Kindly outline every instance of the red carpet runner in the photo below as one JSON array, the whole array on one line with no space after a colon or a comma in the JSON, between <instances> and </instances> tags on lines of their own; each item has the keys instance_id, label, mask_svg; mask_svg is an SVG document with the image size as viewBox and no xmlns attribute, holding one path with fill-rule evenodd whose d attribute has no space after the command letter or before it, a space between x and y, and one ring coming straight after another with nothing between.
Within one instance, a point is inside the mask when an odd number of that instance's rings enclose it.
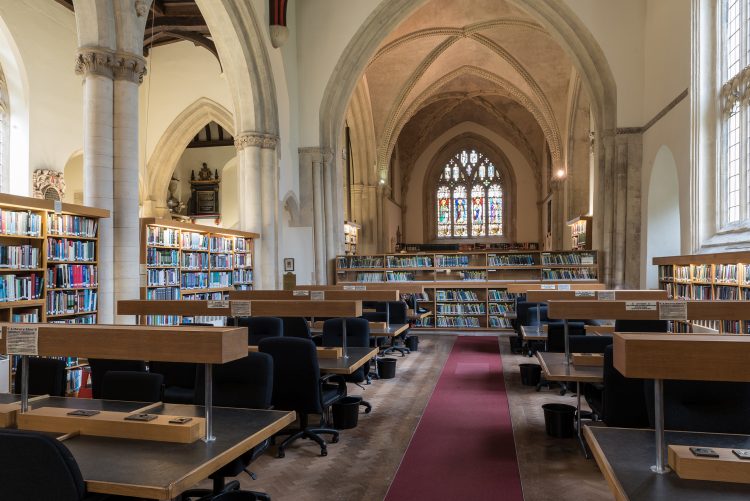
<instances>
[{"instance_id":1,"label":"red carpet runner","mask_svg":"<svg viewBox=\"0 0 750 501\"><path fill-rule=\"evenodd\" d=\"M498 342L497 337L458 337L386 497L386 501L449 500L523 500Z\"/></svg>"}]
</instances>

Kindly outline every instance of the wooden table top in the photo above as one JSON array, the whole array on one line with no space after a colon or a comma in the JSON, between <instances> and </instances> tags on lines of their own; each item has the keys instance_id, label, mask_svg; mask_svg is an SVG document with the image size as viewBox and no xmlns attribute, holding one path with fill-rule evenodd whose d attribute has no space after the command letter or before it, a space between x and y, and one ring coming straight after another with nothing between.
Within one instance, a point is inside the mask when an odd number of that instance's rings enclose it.
<instances>
[{"instance_id":1,"label":"wooden table top","mask_svg":"<svg viewBox=\"0 0 750 501\"><path fill-rule=\"evenodd\" d=\"M321 372L325 373L347 375L352 374L369 360L375 357L379 353L379 348L361 347L347 347L348 358L319 358L318 361Z\"/></svg>"},{"instance_id":2,"label":"wooden table top","mask_svg":"<svg viewBox=\"0 0 750 501\"><path fill-rule=\"evenodd\" d=\"M548 340L547 333L541 326L535 325L537 326L521 326L522 336L524 340L537 341L544 341Z\"/></svg>"},{"instance_id":3,"label":"wooden table top","mask_svg":"<svg viewBox=\"0 0 750 501\"><path fill-rule=\"evenodd\" d=\"M208 444L201 440L188 444L122 439L88 436L75 436L64 441L78 463L89 492L165 500L172 499L193 486L221 467L293 422L295 418L295 412L240 409L214 407L214 419L213 428L216 440ZM131 412L148 404L133 402L120 402L72 398L49 397L32 403L32 407L64 407L74 409L89 409ZM148 413L196 417L203 417L204 407L187 405L157 404Z\"/></svg>"},{"instance_id":4,"label":"wooden table top","mask_svg":"<svg viewBox=\"0 0 750 501\"><path fill-rule=\"evenodd\" d=\"M603 474L616 500L649 501L678 500L682 501L717 500L737 501L750 499L750 484L729 483L680 479L674 472L660 475L652 472L649 467L654 463L655 451L654 430L595 427L584 426L584 435ZM750 448L750 436L740 435L666 431L665 436L667 444L725 448Z\"/></svg>"},{"instance_id":5,"label":"wooden table top","mask_svg":"<svg viewBox=\"0 0 750 501\"><path fill-rule=\"evenodd\" d=\"M429 317L433 313L430 311L426 311L422 313L416 313L413 309L409 309L407 313L407 318L412 321Z\"/></svg>"},{"instance_id":6,"label":"wooden table top","mask_svg":"<svg viewBox=\"0 0 750 501\"><path fill-rule=\"evenodd\" d=\"M375 328L371 327L370 332L370 337L394 337L399 335L409 329L409 324L393 324L393 323L384 328ZM323 333L323 329L318 327L311 328L311 335L320 335Z\"/></svg>"},{"instance_id":7,"label":"wooden table top","mask_svg":"<svg viewBox=\"0 0 750 501\"><path fill-rule=\"evenodd\" d=\"M540 363L543 375L548 381L564 381L594 383L603 382L603 367L589 366L576 366L572 364L568 365L565 364L565 353L559 353L537 352L536 355Z\"/></svg>"}]
</instances>

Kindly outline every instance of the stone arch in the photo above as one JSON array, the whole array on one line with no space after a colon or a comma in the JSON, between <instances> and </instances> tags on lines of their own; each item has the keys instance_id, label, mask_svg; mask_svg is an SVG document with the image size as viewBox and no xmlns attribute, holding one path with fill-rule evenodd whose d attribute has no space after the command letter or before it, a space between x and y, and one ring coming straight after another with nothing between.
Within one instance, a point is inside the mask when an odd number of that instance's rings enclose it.
<instances>
[{"instance_id":1,"label":"stone arch","mask_svg":"<svg viewBox=\"0 0 750 501\"><path fill-rule=\"evenodd\" d=\"M503 193L503 212L504 230L503 241L514 241L515 233L517 206L515 202L517 195L515 174L510 161L501 148L488 138L475 132L466 132L448 139L438 151L431 158L423 179L423 194L429 208L423 213L423 236L425 243L436 239L436 229L434 217L436 204L436 191L438 174L445 164L457 150L470 147L477 147L494 159L501 173ZM505 203L509 199L511 203Z\"/></svg>"},{"instance_id":2,"label":"stone arch","mask_svg":"<svg viewBox=\"0 0 750 501\"><path fill-rule=\"evenodd\" d=\"M166 197L170 179L186 147L201 128L211 121L215 121L226 130L234 135L234 117L226 108L212 100L204 97L199 99L182 111L172 122L161 137L147 163L145 175L141 175L141 198L152 202L156 208L166 208Z\"/></svg>"}]
</instances>

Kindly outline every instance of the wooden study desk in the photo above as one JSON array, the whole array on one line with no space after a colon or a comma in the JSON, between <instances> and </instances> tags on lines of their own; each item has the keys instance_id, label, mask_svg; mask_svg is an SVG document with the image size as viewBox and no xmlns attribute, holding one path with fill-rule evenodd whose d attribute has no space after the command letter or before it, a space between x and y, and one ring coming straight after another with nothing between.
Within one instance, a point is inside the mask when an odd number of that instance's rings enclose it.
<instances>
[{"instance_id":1,"label":"wooden study desk","mask_svg":"<svg viewBox=\"0 0 750 501\"><path fill-rule=\"evenodd\" d=\"M431 311L426 311L422 313L418 313L413 310L414 309L409 309L407 312L407 317L409 321L415 321L421 319L423 319L428 317L433 314L432 313Z\"/></svg>"},{"instance_id":2,"label":"wooden study desk","mask_svg":"<svg viewBox=\"0 0 750 501\"><path fill-rule=\"evenodd\" d=\"M581 383L599 383L603 381L603 367L589 366L578 366L566 363L566 355L563 353L557 353L537 352L536 354L541 366L542 374L546 380L550 381L575 382L576 386L577 414L576 415L578 440L585 457L589 457L584 443L581 416Z\"/></svg>"},{"instance_id":3,"label":"wooden study desk","mask_svg":"<svg viewBox=\"0 0 750 501\"><path fill-rule=\"evenodd\" d=\"M352 374L369 360L374 358L379 353L379 348L361 347L347 347L348 358L319 358L318 361L321 373L347 375Z\"/></svg>"},{"instance_id":4,"label":"wooden study desk","mask_svg":"<svg viewBox=\"0 0 750 501\"><path fill-rule=\"evenodd\" d=\"M391 324L386 327L375 327L370 329L370 337L387 337L392 338L398 336L410 328L409 324ZM322 326L313 326L310 333L314 336L323 334L323 330Z\"/></svg>"},{"instance_id":5,"label":"wooden study desk","mask_svg":"<svg viewBox=\"0 0 750 501\"><path fill-rule=\"evenodd\" d=\"M652 462L655 454L654 430L596 427L587 425L584 429L584 434L596 460L616 500L645 501L660 501L669 500L692 501L715 500L730 501L750 499L750 485L746 484L692 480L683 480L673 472L657 475L646 466ZM669 444L711 447L716 448L750 448L750 436L706 433L666 431L665 436Z\"/></svg>"}]
</instances>

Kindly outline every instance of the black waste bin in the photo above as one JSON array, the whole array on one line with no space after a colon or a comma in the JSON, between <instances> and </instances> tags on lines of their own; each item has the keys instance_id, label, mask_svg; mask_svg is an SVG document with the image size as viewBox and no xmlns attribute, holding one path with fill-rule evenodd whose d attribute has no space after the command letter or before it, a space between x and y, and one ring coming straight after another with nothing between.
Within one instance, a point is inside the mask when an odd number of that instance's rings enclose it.
<instances>
[{"instance_id":1,"label":"black waste bin","mask_svg":"<svg viewBox=\"0 0 750 501\"><path fill-rule=\"evenodd\" d=\"M405 339L405 344L407 348L411 351L418 351L419 339L417 336L410 336Z\"/></svg>"},{"instance_id":2,"label":"black waste bin","mask_svg":"<svg viewBox=\"0 0 750 501\"><path fill-rule=\"evenodd\" d=\"M511 353L515 354L519 354L523 352L522 345L522 339L515 335L511 335L509 338L510 343L510 347Z\"/></svg>"},{"instance_id":3,"label":"black waste bin","mask_svg":"<svg viewBox=\"0 0 750 501\"><path fill-rule=\"evenodd\" d=\"M378 367L379 379L390 379L395 377L396 367L396 358L381 358L377 360Z\"/></svg>"},{"instance_id":4,"label":"black waste bin","mask_svg":"<svg viewBox=\"0 0 750 501\"><path fill-rule=\"evenodd\" d=\"M363 397L357 396L347 396L334 403L332 407L333 420L334 428L341 430L354 428L357 426L358 422L359 407Z\"/></svg>"},{"instance_id":5,"label":"black waste bin","mask_svg":"<svg viewBox=\"0 0 750 501\"><path fill-rule=\"evenodd\" d=\"M571 437L575 435L574 423L576 408L570 405L555 403L551 403L542 405L544 413L546 431L548 435L555 437L562 438Z\"/></svg>"},{"instance_id":6,"label":"black waste bin","mask_svg":"<svg viewBox=\"0 0 750 501\"><path fill-rule=\"evenodd\" d=\"M540 365L536 364L530 364L521 364L519 365L521 377L521 384L528 386L535 386L540 383L541 375L541 369Z\"/></svg>"}]
</instances>

